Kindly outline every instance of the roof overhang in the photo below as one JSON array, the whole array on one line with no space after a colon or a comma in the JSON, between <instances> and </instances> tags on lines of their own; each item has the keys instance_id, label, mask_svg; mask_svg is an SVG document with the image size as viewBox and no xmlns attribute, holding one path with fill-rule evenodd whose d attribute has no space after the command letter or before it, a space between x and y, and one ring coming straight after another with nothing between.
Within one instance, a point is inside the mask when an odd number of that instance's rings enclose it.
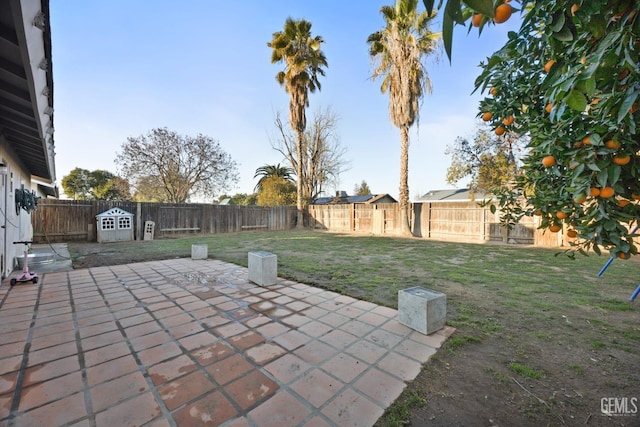
<instances>
[{"instance_id":1,"label":"roof overhang","mask_svg":"<svg viewBox=\"0 0 640 427\"><path fill-rule=\"evenodd\" d=\"M50 23L49 14L49 0L8 0L0 2L0 133L12 152L27 172L45 182L53 183L56 179L55 173L53 127L53 84Z\"/></svg>"}]
</instances>

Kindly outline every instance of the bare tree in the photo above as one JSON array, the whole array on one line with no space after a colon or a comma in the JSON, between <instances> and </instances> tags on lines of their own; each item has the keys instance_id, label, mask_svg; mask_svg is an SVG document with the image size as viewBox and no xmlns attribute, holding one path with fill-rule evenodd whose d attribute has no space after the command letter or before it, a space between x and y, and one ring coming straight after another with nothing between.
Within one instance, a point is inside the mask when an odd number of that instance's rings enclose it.
<instances>
[{"instance_id":1,"label":"bare tree","mask_svg":"<svg viewBox=\"0 0 640 427\"><path fill-rule=\"evenodd\" d=\"M238 176L236 164L213 138L200 134L195 137L180 135L165 128L158 128L138 137L129 137L122 147L122 151L116 155L116 163L120 166L123 176L133 183L138 183L150 186L156 191L154 198L159 193L164 195L164 201L172 203L185 203L191 196L200 195L212 197L219 191L237 182Z\"/></svg>"},{"instance_id":2,"label":"bare tree","mask_svg":"<svg viewBox=\"0 0 640 427\"><path fill-rule=\"evenodd\" d=\"M348 169L348 162L344 159L347 149L341 145L337 130L338 116L329 108L317 110L302 136L302 160L298 169L299 163L297 151L297 141L296 136L288 132L278 112L276 115L275 124L279 133L277 140L272 142L272 147L282 154L293 170L300 170L302 175L296 178L302 189L303 198L306 204L320 195L327 186L336 185L339 180L339 175Z\"/></svg>"}]
</instances>

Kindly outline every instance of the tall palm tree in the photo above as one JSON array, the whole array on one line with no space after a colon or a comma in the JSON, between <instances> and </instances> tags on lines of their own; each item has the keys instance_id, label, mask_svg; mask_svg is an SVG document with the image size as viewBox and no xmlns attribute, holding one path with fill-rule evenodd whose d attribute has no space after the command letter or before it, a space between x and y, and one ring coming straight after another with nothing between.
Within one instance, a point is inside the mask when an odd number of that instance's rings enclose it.
<instances>
[{"instance_id":1,"label":"tall palm tree","mask_svg":"<svg viewBox=\"0 0 640 427\"><path fill-rule=\"evenodd\" d=\"M260 192L263 184L267 179L274 177L278 177L282 178L286 181L293 183L295 183L293 177L294 171L290 167L278 165L267 165L257 168L255 172L254 178L260 177L260 178L254 189L255 192Z\"/></svg>"},{"instance_id":2,"label":"tall palm tree","mask_svg":"<svg viewBox=\"0 0 640 427\"><path fill-rule=\"evenodd\" d=\"M305 183L301 181L303 176L302 169L304 152L303 147L304 132L306 127L306 118L305 111L309 104L309 92L314 92L321 87L318 77L324 75L324 67L328 67L325 56L321 49L323 39L319 36L311 37L311 23L305 20L295 20L289 17L285 21L284 30L273 33L272 41L266 44L272 48L271 63L277 63L284 62L285 68L276 74L276 80L284 87L290 98L289 109L289 122L296 135L298 161L296 174L298 178L297 187L297 228L303 228L303 187Z\"/></svg>"},{"instance_id":3,"label":"tall palm tree","mask_svg":"<svg viewBox=\"0 0 640 427\"><path fill-rule=\"evenodd\" d=\"M440 34L431 32L429 26L436 13L417 12L418 0L397 0L395 6L384 6L380 9L386 24L384 29L370 35L367 40L370 55L375 65L372 78L383 76L381 93L389 93L389 103L390 117L393 124L400 129L401 143L401 157L399 199L401 214L401 233L407 235L411 233L408 217L409 190L408 185L409 129L419 117L420 102L425 94L431 92L431 84L423 60L437 50L437 44Z\"/></svg>"}]
</instances>

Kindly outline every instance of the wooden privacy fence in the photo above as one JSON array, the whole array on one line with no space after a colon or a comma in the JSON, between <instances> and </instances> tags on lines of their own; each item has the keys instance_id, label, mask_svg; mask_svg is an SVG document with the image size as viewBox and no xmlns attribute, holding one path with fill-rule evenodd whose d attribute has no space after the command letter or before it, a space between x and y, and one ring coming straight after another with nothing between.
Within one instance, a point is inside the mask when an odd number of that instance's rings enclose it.
<instances>
[{"instance_id":1,"label":"wooden privacy fence","mask_svg":"<svg viewBox=\"0 0 640 427\"><path fill-rule=\"evenodd\" d=\"M37 242L97 241L96 215L115 207L120 208L134 215L134 235L138 240L142 240L145 221L153 221L155 225L155 237L159 238L177 234L191 233L210 234L233 232L248 230L285 230L295 227L296 208L291 206L275 207L215 205L203 204L177 204L95 201L83 201L44 199L39 201L37 210L31 213L31 219L33 230L33 240Z\"/></svg>"},{"instance_id":2,"label":"wooden privacy fence","mask_svg":"<svg viewBox=\"0 0 640 427\"><path fill-rule=\"evenodd\" d=\"M499 220L500 212L492 213L489 207L482 207L476 202L427 202L411 204L410 219L414 236L439 240L475 243L480 242L497 242L525 244L547 247L557 247L563 245L563 234L553 233L538 230L539 222L538 217L525 217L513 229L509 230L501 225ZM397 235L399 231L399 204L343 204L339 205L309 205L309 226L313 228L339 232L381 235Z\"/></svg>"}]
</instances>

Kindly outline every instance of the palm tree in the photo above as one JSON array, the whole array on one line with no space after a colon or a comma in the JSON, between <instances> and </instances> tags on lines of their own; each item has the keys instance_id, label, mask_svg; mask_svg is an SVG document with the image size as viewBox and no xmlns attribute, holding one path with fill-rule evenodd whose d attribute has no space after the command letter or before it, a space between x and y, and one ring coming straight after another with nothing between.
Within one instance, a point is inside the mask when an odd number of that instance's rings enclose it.
<instances>
[{"instance_id":1,"label":"palm tree","mask_svg":"<svg viewBox=\"0 0 640 427\"><path fill-rule=\"evenodd\" d=\"M411 234L408 217L409 190L408 185L408 165L409 129L419 117L420 102L425 94L431 92L431 83L422 59L435 52L440 34L431 32L429 26L436 13L417 12L418 0L397 0L395 6L382 6L381 11L386 24L385 28L370 35L367 40L370 55L375 64L373 79L383 75L381 93L389 93L389 103L390 117L393 124L400 129L401 141L401 158L399 200L402 217L400 221L402 234L407 235Z\"/></svg>"},{"instance_id":2,"label":"palm tree","mask_svg":"<svg viewBox=\"0 0 640 427\"><path fill-rule=\"evenodd\" d=\"M267 165L257 168L255 172L254 179L260 176L260 178L254 189L255 192L260 192L265 181L270 178L274 177L278 177L282 178L286 181L293 183L296 183L292 176L295 172L291 168L278 164L276 165Z\"/></svg>"},{"instance_id":3,"label":"palm tree","mask_svg":"<svg viewBox=\"0 0 640 427\"><path fill-rule=\"evenodd\" d=\"M323 68L328 66L325 56L320 48L324 40L319 36L311 37L311 23L305 20L294 20L288 17L284 26L284 31L274 32L272 41L266 44L272 48L271 63L277 63L284 62L285 68L276 74L276 80L284 87L290 98L289 109L289 122L296 135L298 161L296 171L297 181L297 228L303 228L303 187L305 183L301 182L303 176L302 169L304 152L303 147L304 132L306 127L306 118L305 111L309 104L308 94L321 87L318 77L325 74Z\"/></svg>"}]
</instances>

